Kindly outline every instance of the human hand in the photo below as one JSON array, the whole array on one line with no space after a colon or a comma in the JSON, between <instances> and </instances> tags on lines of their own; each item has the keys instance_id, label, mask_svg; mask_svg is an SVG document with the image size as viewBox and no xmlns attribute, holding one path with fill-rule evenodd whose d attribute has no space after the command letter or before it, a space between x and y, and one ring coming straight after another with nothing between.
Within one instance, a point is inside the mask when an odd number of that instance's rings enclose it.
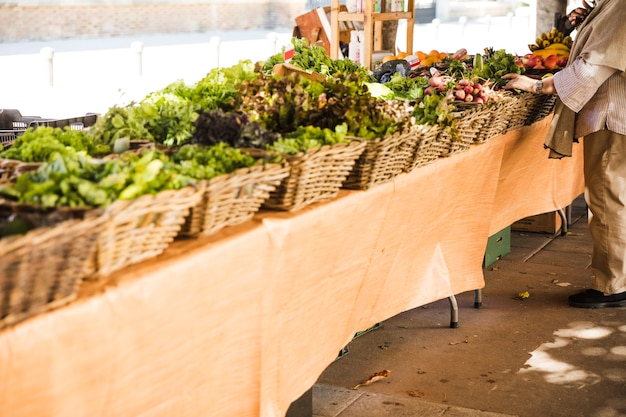
<instances>
[{"instance_id":1,"label":"human hand","mask_svg":"<svg viewBox=\"0 0 626 417\"><path fill-rule=\"evenodd\" d=\"M573 27L577 27L578 26L584 21L587 16L589 12L587 8L580 7L571 11L567 16L570 23Z\"/></svg>"},{"instance_id":2,"label":"human hand","mask_svg":"<svg viewBox=\"0 0 626 417\"><path fill-rule=\"evenodd\" d=\"M529 92L533 92L534 86L537 80L535 80L529 77L515 73L508 73L510 74L503 75L501 79L509 79L508 83L503 86L504 89L517 89Z\"/></svg>"}]
</instances>

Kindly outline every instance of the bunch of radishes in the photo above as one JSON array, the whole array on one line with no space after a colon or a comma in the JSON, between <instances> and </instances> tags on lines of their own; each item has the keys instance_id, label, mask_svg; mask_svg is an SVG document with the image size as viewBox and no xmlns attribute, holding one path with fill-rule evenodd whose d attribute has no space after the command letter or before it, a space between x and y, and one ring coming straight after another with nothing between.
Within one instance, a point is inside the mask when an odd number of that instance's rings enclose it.
<instances>
[{"instance_id":1,"label":"bunch of radishes","mask_svg":"<svg viewBox=\"0 0 626 417\"><path fill-rule=\"evenodd\" d=\"M424 94L440 94L444 95L448 101L453 101L469 103L477 103L486 104L490 98L491 89L484 83L480 81L465 77L458 80L451 76L434 73L429 80L429 86L424 90Z\"/></svg>"},{"instance_id":2,"label":"bunch of radishes","mask_svg":"<svg viewBox=\"0 0 626 417\"><path fill-rule=\"evenodd\" d=\"M459 101L486 104L489 99L490 89L478 80L476 81L467 78L463 78L457 82L453 91L454 99Z\"/></svg>"}]
</instances>

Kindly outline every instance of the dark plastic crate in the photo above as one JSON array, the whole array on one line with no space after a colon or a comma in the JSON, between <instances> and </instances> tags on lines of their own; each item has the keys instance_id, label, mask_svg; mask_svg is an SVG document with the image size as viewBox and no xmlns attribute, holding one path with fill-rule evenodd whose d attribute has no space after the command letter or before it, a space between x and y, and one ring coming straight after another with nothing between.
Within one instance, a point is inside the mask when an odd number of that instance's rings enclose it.
<instances>
[{"instance_id":1,"label":"dark plastic crate","mask_svg":"<svg viewBox=\"0 0 626 417\"><path fill-rule=\"evenodd\" d=\"M46 119L42 118L34 119L29 122L28 127L35 128L41 126L47 126L51 127L60 128L69 127L74 130L81 130L88 127L93 126L96 122L98 115L96 114L87 114L87 115L78 117L62 119Z\"/></svg>"},{"instance_id":2,"label":"dark plastic crate","mask_svg":"<svg viewBox=\"0 0 626 417\"><path fill-rule=\"evenodd\" d=\"M3 150L9 148L14 142L17 137L24 133L24 130L0 130L0 143L2 144L2 148Z\"/></svg>"}]
</instances>

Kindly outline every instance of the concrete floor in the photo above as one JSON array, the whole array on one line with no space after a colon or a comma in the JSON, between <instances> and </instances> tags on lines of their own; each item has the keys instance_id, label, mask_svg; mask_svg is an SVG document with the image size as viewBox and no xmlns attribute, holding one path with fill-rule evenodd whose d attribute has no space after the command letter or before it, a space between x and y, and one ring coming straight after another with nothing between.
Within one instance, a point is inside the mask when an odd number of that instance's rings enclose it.
<instances>
[{"instance_id":1,"label":"concrete floor","mask_svg":"<svg viewBox=\"0 0 626 417\"><path fill-rule=\"evenodd\" d=\"M457 296L459 308L459 328L450 328L450 305L446 299L402 313L383 322L381 326L354 339L347 347L348 353L335 360L321 375L313 389L290 408L289 417L311 415L311 397L313 416L327 417L438 416L453 417L457 416L582 417L609 417L626 416L626 308L597 309L578 309L567 306L567 296L588 287L591 281L591 243L587 226L587 211L583 200L579 197L572 206L572 219L566 236L513 231L511 235L511 252L486 269L482 309L474 309L474 293L465 293ZM374 373L385 369L391 371L390 377L356 389L352 388ZM515 297L526 290L531 295L522 301ZM309 411L298 412L298 404L309 404Z\"/></svg>"}]
</instances>

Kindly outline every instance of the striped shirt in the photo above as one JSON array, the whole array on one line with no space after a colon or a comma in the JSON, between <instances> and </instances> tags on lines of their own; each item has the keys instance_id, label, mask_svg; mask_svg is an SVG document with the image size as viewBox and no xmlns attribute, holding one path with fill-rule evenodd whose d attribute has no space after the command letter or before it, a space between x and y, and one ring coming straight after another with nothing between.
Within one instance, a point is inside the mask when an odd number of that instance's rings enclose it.
<instances>
[{"instance_id":1,"label":"striped shirt","mask_svg":"<svg viewBox=\"0 0 626 417\"><path fill-rule=\"evenodd\" d=\"M600 130L606 129L619 134L626 135L626 73L606 66L589 64L580 56L565 68L554 75L554 85L559 97L565 105L577 113L575 131L575 137L582 137Z\"/></svg>"}]
</instances>

